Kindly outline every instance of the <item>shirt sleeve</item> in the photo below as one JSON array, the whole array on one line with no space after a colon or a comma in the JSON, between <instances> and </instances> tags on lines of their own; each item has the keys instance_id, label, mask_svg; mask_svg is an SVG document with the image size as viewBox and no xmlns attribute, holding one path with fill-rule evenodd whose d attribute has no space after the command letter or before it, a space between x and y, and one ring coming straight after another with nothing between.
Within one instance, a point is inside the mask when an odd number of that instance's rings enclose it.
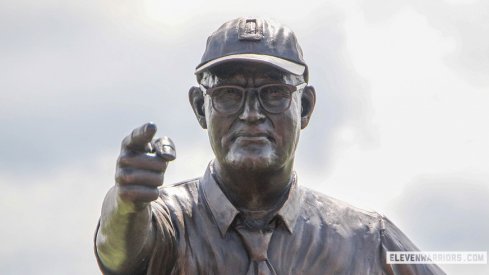
<instances>
[{"instance_id":1,"label":"shirt sleeve","mask_svg":"<svg viewBox=\"0 0 489 275\"><path fill-rule=\"evenodd\" d=\"M169 209L165 204L161 197L151 203L153 216L153 224L155 231L155 243L147 268L146 274L152 274L159 275L170 274L175 265L177 257L176 253L177 249L176 244L176 236Z\"/></svg>"},{"instance_id":2,"label":"shirt sleeve","mask_svg":"<svg viewBox=\"0 0 489 275\"><path fill-rule=\"evenodd\" d=\"M390 251L420 251L419 250L398 227L393 224L389 219L382 215L380 221L381 252L381 258L384 268L385 273L391 275L416 275L414 274L431 275L446 274L441 268L434 264L387 264L387 252Z\"/></svg>"}]
</instances>

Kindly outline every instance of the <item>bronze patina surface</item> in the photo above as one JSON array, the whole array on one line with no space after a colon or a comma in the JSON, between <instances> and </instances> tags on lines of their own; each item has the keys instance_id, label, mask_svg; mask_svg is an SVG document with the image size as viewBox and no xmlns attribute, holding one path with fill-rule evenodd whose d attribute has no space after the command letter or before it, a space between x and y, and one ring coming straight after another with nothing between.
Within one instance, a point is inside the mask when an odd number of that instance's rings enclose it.
<instances>
[{"instance_id":1,"label":"bronze patina surface","mask_svg":"<svg viewBox=\"0 0 489 275\"><path fill-rule=\"evenodd\" d=\"M95 239L95 251L100 268L106 274L445 274L437 265L391 265L386 263L386 251L417 251L416 246L387 218L375 212L368 212L301 186L300 177L293 170L295 152L302 129L307 127L315 106L316 92L308 82L308 69L294 33L285 26L266 19L239 18L226 23L209 37L204 55L196 70L199 87L190 88L189 99L198 122L207 132L215 156L202 177L175 184L163 184L163 178L168 162L176 158L175 144L168 138L155 139L156 125L148 123L136 129L123 140L121 152L117 162L116 183L107 193Z\"/></svg>"}]
</instances>

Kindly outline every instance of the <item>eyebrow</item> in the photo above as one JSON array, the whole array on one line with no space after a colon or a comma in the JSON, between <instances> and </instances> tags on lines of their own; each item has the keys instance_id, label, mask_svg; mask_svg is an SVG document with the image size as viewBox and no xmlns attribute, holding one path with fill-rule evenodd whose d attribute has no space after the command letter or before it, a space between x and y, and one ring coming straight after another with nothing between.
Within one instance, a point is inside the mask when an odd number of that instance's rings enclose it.
<instances>
[{"instance_id":1,"label":"eyebrow","mask_svg":"<svg viewBox=\"0 0 489 275\"><path fill-rule=\"evenodd\" d=\"M268 71L266 71L265 70L264 75L271 79L276 80L283 80L285 76L284 75L283 73L278 71L272 70Z\"/></svg>"}]
</instances>

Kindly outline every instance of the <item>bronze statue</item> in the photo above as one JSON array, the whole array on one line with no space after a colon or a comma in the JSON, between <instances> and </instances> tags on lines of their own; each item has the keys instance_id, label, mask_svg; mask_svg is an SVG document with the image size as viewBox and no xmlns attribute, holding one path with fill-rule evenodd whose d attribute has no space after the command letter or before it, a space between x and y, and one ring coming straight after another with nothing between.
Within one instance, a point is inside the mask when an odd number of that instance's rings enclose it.
<instances>
[{"instance_id":1,"label":"bronze statue","mask_svg":"<svg viewBox=\"0 0 489 275\"><path fill-rule=\"evenodd\" d=\"M156 125L148 123L136 129L123 140L121 152L117 163L116 184L107 193L95 239L95 250L100 268L106 274L445 274L435 265L390 265L386 263L385 251L409 251L417 249L399 229L385 217L374 212L363 211L345 203L300 186L298 177L293 169L295 151L301 130L306 128L314 110L316 95L314 88L308 84L308 69L294 33L284 26L266 19L239 18L226 23L209 37L204 55L195 72L200 86L190 88L189 99L198 122L207 131L215 157L202 177L175 184L162 186L164 173L168 162L175 159L175 145L167 138L155 139Z\"/></svg>"}]
</instances>

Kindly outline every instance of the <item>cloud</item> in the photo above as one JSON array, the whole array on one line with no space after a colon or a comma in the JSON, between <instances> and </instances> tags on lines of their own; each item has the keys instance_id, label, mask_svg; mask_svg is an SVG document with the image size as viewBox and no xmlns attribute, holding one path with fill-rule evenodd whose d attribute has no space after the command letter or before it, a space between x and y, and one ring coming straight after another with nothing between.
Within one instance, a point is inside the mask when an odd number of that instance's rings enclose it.
<instances>
[{"instance_id":1,"label":"cloud","mask_svg":"<svg viewBox=\"0 0 489 275\"><path fill-rule=\"evenodd\" d=\"M486 178L479 179L454 175L452 176L427 176L419 177L405 189L402 194L391 203L392 218L405 233L417 244L421 250L430 251L489 251L489 245L489 194L489 185ZM486 274L489 269L487 265L467 265L460 267L447 265L444 269L450 274L462 274L462 270L466 274Z\"/></svg>"},{"instance_id":2,"label":"cloud","mask_svg":"<svg viewBox=\"0 0 489 275\"><path fill-rule=\"evenodd\" d=\"M0 173L0 205L2 220L2 225L0 229L0 241L2 245L0 249L0 274L94 274L99 273L96 261L93 252L93 238L103 199L107 191L114 183L114 170L117 152L111 153L92 159L89 164L81 165L62 165L56 174L9 176ZM182 148L178 152L178 159L170 164L165 175L165 184L174 183L185 179L194 178L202 175L210 158L209 152L202 146Z\"/></svg>"},{"instance_id":3,"label":"cloud","mask_svg":"<svg viewBox=\"0 0 489 275\"><path fill-rule=\"evenodd\" d=\"M339 87L342 94L328 106L335 110L327 115L333 116L337 127L327 127L328 118L322 117L320 128L307 137L309 129L304 130L304 136L311 139L302 141L315 150L302 154L304 143L299 146L298 166L308 178L307 182L310 186L329 194L333 194L347 200L378 209L384 208L386 199L398 195L417 175L428 174L443 175L454 173L464 175L485 174L489 153L489 128L480 120L484 115L489 98L482 88L474 87L446 66L444 59L455 50L450 37L443 36L422 14L411 8L403 8L389 18L388 22L378 25L366 23L362 9L351 9L345 12L345 38L336 40L346 42L341 51L332 51L349 56L349 61L342 64L333 63L340 71L346 67L345 73L350 75L353 85L345 84ZM333 168L328 162L316 160L332 155ZM349 78L341 76L335 79L349 83ZM328 71L336 72L331 66L322 76L327 77ZM364 79L366 84L362 85L360 79ZM311 125L313 130L314 124L315 116Z\"/></svg>"},{"instance_id":4,"label":"cloud","mask_svg":"<svg viewBox=\"0 0 489 275\"><path fill-rule=\"evenodd\" d=\"M487 32L487 2L481 1L467 5L452 1L311 1L306 4L278 1L249 1L237 4L229 1L190 1L163 5L158 1L103 1L12 0L0 2L0 68L0 127L0 200L3 222L0 273L73 274L97 273L91 246L91 239L104 194L113 183L113 170L121 139L134 128L147 121L155 121L159 127L158 134L171 136L177 145L177 160L169 166L166 178L169 183L201 175L212 155L205 131L198 126L187 100L187 89L196 82L192 71L203 53L206 37L226 20L239 16L254 15L271 17L290 26L299 37L318 97L316 109L309 127L302 132L296 166L302 184L362 207L371 207L388 214L423 247L475 247L486 242L487 223L473 217L486 214L479 206L487 207L487 171L489 131L485 122L487 110L488 37L479 34ZM429 225L421 230L417 227L420 221ZM387 204L393 197L399 197L392 206ZM447 227L443 234L435 234L443 226ZM436 175L431 178L418 178L425 174ZM465 223L451 223L454 217Z\"/></svg>"},{"instance_id":5,"label":"cloud","mask_svg":"<svg viewBox=\"0 0 489 275\"><path fill-rule=\"evenodd\" d=\"M0 174L0 206L2 210L2 225L0 232L2 247L0 251L1 262L0 267L0 274L94 274L98 272L92 250L92 240L99 213L101 203L105 193L112 184L111 174L113 158L93 160L92 164L84 167L71 167L63 166L61 171L54 175L47 175L35 177L10 177Z\"/></svg>"},{"instance_id":6,"label":"cloud","mask_svg":"<svg viewBox=\"0 0 489 275\"><path fill-rule=\"evenodd\" d=\"M189 106L186 93L194 80L191 68L196 64L196 59L190 60L188 52L197 53L197 46L189 50L187 46L164 45L164 39L152 37L131 37L132 33L123 30L121 25L99 18L100 14L90 9L79 11L69 5L43 8L19 9L15 16L2 17L2 26L15 26L10 31L14 36L2 36L3 57L0 71L4 80L1 85L0 123L5 130L0 137L0 143L9 145L0 148L0 163L4 173L20 173L27 171L34 173L56 170L60 162L82 163L103 151L117 149L120 140L134 128L147 121L154 121L158 123L162 132L179 140L186 141L200 131ZM181 113L178 120L171 114ZM181 123L195 127L180 127Z\"/></svg>"},{"instance_id":7,"label":"cloud","mask_svg":"<svg viewBox=\"0 0 489 275\"><path fill-rule=\"evenodd\" d=\"M178 20L169 25L163 17L167 11L155 1L140 3L125 2L100 5L90 2L81 9L75 4L61 4L54 1L41 5L29 5L27 0L20 7L5 9L2 26L17 26L8 30L12 35L3 40L5 60L0 67L0 71L6 80L2 85L0 122L6 130L0 137L0 143L13 145L0 147L0 162L4 174L14 174L26 171L39 174L57 171L57 163L66 162L81 165L85 160L95 157L101 152L117 150L120 140L134 128L147 121L155 121L160 129L160 134L171 136L177 143L191 146L207 139L196 122L188 103L186 94L190 86L195 84L193 69L198 62L207 35L223 22L223 18L238 16L233 6L226 4L209 13L230 12L226 15L210 16L202 22L194 19ZM350 72L352 66L344 50L344 14L336 4L318 4L300 7L305 13L317 6L328 13L328 21L319 16L311 16L310 21L291 21L281 12L275 11L267 16L296 23L294 27L300 36L310 62L312 82L318 90L318 104L311 125L304 133L301 150L317 168L329 167L336 153L334 132L344 123L368 133L368 129L363 125L369 117L365 82ZM318 145L327 150L325 154L315 154ZM191 15L194 10L186 10L184 14ZM176 15L183 10L175 9Z\"/></svg>"},{"instance_id":8,"label":"cloud","mask_svg":"<svg viewBox=\"0 0 489 275\"><path fill-rule=\"evenodd\" d=\"M404 0L391 1L383 0L376 0L372 1L364 1L362 9L368 21L375 24L380 25L391 19L394 15L406 8L412 8L424 16L432 26L441 32L444 36L454 38L456 49L444 59L452 70L463 76L467 81L473 85L486 88L489 84L487 77L489 70L489 37L480 35L489 32L489 24L486 19L488 15L489 5L488 1L462 1L452 0L420 1L416 0L412 1ZM419 43L424 44L424 40L418 40Z\"/></svg>"}]
</instances>

